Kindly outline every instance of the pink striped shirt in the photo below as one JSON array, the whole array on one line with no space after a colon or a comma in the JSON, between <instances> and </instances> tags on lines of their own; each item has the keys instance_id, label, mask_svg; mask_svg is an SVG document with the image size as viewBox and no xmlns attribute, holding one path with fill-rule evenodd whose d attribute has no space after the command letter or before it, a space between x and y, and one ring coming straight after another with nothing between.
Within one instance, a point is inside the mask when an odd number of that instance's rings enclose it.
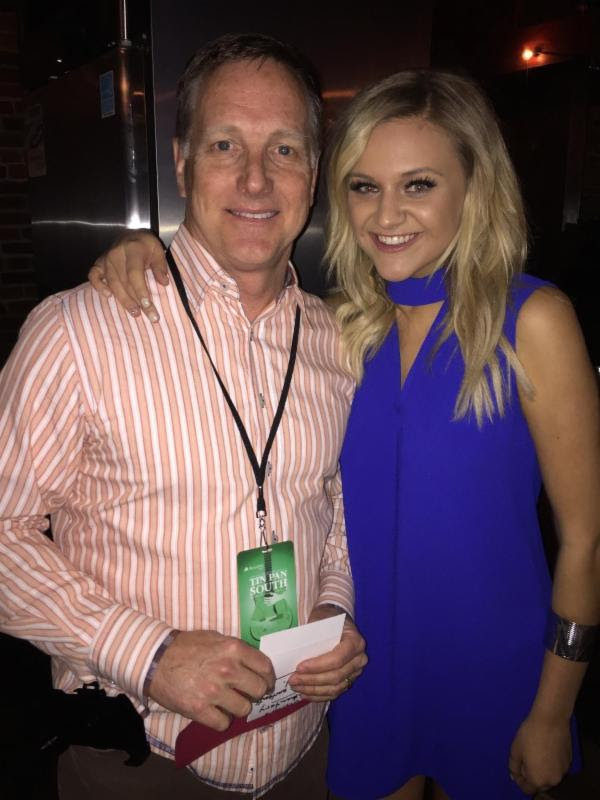
<instances>
[{"instance_id":1,"label":"pink striped shirt","mask_svg":"<svg viewBox=\"0 0 600 800\"><path fill-rule=\"evenodd\" d=\"M55 685L68 691L97 678L112 695L123 689L141 710L144 679L157 646L171 629L211 629L238 636L236 553L259 544L255 515L256 482L232 416L172 283L167 288L152 283L153 298L161 316L159 325L131 318L113 299L107 300L86 285L47 299L30 315L0 381L0 621L3 632L29 640L52 656ZM296 304L302 309L298 357L283 418L273 446L265 489L268 530L295 542L299 623L305 623L315 603L332 602L352 612L353 592L349 571L337 463L354 384L339 366L336 322L320 299L301 292L293 275L277 300L251 324L244 315L236 284L181 226L172 245L199 326L257 453L262 453L279 398L288 361ZM192 765L196 773L212 785L260 794L292 768L316 736L325 710L324 704L312 704L274 726L244 735L210 752ZM150 700L146 729L153 750L171 757L176 737L187 721ZM50 513L54 542L44 535Z\"/></svg>"}]
</instances>

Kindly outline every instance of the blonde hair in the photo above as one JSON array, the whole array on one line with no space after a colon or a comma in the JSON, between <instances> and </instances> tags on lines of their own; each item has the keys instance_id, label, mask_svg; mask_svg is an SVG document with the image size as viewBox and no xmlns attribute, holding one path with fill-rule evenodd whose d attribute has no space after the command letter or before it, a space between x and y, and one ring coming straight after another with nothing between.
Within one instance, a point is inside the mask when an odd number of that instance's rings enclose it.
<instances>
[{"instance_id":1,"label":"blonde hair","mask_svg":"<svg viewBox=\"0 0 600 800\"><path fill-rule=\"evenodd\" d=\"M491 107L474 82L455 74L436 71L416 70L400 72L362 91L351 102L338 121L332 139L328 164L329 219L326 259L344 298L336 313L342 326L342 343L350 371L358 381L362 380L365 359L373 356L382 343L395 319L394 305L386 294L385 283L366 254L360 249L350 223L347 204L349 174L361 156L376 125L397 118L421 118L437 126L449 136L463 165L467 186L459 229L435 268L444 268L450 304L438 345L455 332L466 367L455 405L455 419L473 412L480 426L485 418L492 419L496 411L502 416L511 391L507 373L511 368L527 390L531 387L510 343L502 333L511 281L521 272L527 254L527 231L522 201L515 173L497 122ZM504 372L498 358L498 350L505 358L509 368Z\"/></svg>"}]
</instances>

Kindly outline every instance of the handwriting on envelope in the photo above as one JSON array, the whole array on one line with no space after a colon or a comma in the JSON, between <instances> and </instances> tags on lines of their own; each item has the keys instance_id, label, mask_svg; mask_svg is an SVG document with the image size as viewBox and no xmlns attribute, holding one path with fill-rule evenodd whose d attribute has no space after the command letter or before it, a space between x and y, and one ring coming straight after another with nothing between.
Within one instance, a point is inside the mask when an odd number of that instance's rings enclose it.
<instances>
[{"instance_id":1,"label":"handwriting on envelope","mask_svg":"<svg viewBox=\"0 0 600 800\"><path fill-rule=\"evenodd\" d=\"M263 636L260 642L260 650L266 654L272 662L276 678L276 683L273 691L254 704L246 720L251 721L302 699L288 684L288 679L300 662L323 654L330 651L339 643L346 614L339 615Z\"/></svg>"}]
</instances>

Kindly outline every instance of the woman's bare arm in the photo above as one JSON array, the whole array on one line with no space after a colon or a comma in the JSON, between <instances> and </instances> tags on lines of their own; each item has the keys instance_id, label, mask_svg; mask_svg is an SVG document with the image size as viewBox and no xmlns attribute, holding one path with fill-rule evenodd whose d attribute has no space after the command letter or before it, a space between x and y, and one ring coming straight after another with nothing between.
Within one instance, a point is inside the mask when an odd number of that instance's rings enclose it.
<instances>
[{"instance_id":1,"label":"woman's bare arm","mask_svg":"<svg viewBox=\"0 0 600 800\"><path fill-rule=\"evenodd\" d=\"M109 250L98 258L88 273L88 279L94 288L108 297L113 296L132 316L138 317L142 310L152 322L158 322L159 316L152 302L146 281L145 270L151 270L156 280L163 285L168 285L169 275L163 247L160 241L151 231L143 230L126 231Z\"/></svg>"},{"instance_id":2,"label":"woman's bare arm","mask_svg":"<svg viewBox=\"0 0 600 800\"><path fill-rule=\"evenodd\" d=\"M556 289L544 288L534 293L522 307L517 326L517 354L534 387L534 396L521 395L521 402L535 445L547 494L553 510L559 542L559 550L554 579L552 606L557 615L584 625L597 625L600 617L600 422L598 385L573 308L567 298ZM511 772L526 793L552 785L561 779L571 760L569 721L587 664L566 660L547 651L537 693L530 712L513 742L510 765Z\"/></svg>"}]
</instances>

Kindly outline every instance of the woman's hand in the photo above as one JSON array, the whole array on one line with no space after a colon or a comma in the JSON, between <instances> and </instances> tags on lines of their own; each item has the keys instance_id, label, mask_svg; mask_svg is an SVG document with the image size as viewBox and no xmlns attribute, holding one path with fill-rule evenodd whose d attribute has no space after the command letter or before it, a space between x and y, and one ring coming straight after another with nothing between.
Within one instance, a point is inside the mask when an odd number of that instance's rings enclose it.
<instances>
[{"instance_id":1,"label":"woman's hand","mask_svg":"<svg viewBox=\"0 0 600 800\"><path fill-rule=\"evenodd\" d=\"M524 793L531 794L549 789L560 782L569 768L572 758L572 749L569 719L546 720L532 713L524 721L517 732L512 744L509 761L509 771L511 776Z\"/></svg>"},{"instance_id":2,"label":"woman's hand","mask_svg":"<svg viewBox=\"0 0 600 800\"><path fill-rule=\"evenodd\" d=\"M159 316L151 301L144 272L150 269L158 283L166 286L169 282L169 274L161 242L152 232L145 230L132 230L124 233L110 250L99 257L89 271L88 278L93 287L107 297L113 296L132 316L137 317L142 310L152 322L158 322Z\"/></svg>"}]
</instances>

